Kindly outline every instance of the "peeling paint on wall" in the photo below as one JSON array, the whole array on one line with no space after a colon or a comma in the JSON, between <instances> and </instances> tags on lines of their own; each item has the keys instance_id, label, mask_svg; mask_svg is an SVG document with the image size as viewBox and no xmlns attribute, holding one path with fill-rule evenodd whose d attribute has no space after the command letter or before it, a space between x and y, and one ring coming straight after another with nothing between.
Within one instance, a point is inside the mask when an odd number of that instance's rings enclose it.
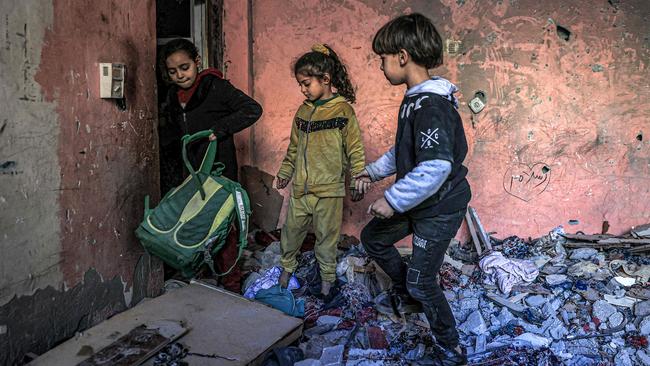
<instances>
[{"instance_id":1,"label":"peeling paint on wall","mask_svg":"<svg viewBox=\"0 0 650 366\"><path fill-rule=\"evenodd\" d=\"M2 113L0 125L0 232L0 247L2 251L0 262L0 307L15 295L32 294L35 290L49 285L58 287L62 279L60 268L59 220L56 216L60 183L60 170L57 156L58 142L58 119L53 102L42 101L40 86L33 80L41 59L41 47L46 29L52 22L52 6L48 2L36 1L0 2L0 48L0 109Z\"/></svg>"},{"instance_id":2,"label":"peeling paint on wall","mask_svg":"<svg viewBox=\"0 0 650 366\"><path fill-rule=\"evenodd\" d=\"M0 364L19 363L24 352L41 353L69 336L161 291L163 274L160 261L145 254L133 232L142 218L144 195L159 198L156 83L154 71L156 46L154 1L29 1L0 3L0 111L0 198L0 350ZM122 109L114 101L99 99L98 63L105 62L123 62L127 65L126 108Z\"/></svg>"},{"instance_id":3,"label":"peeling paint on wall","mask_svg":"<svg viewBox=\"0 0 650 366\"><path fill-rule=\"evenodd\" d=\"M60 122L59 148L57 152L61 169L60 203L62 259L61 266L64 280L70 287L78 282L88 268L93 267L106 278L124 274L128 282L143 251L133 232L142 218L143 198L146 194L159 195L156 122L157 118L155 87L155 2L150 0L135 3L128 1L83 1L72 4L64 1L54 1L54 24L46 31L42 60L36 79L43 89L43 99L57 102L56 112ZM113 100L99 98L98 66L99 62L120 62L126 65L125 93L127 110L120 109ZM71 37L79 29L84 29L83 35Z\"/></svg>"},{"instance_id":4,"label":"peeling paint on wall","mask_svg":"<svg viewBox=\"0 0 650 366\"><path fill-rule=\"evenodd\" d=\"M39 355L61 342L73 336L76 332L84 330L117 313L126 309L127 305L124 296L125 289L121 279L117 277L107 281L102 280L101 276L94 270L89 270L84 276L83 281L69 290L57 289L50 286L46 288L37 290L33 295L17 296L0 308L0 327L5 330L0 336L0 365L7 365L21 364L25 354L30 352Z\"/></svg>"}]
</instances>

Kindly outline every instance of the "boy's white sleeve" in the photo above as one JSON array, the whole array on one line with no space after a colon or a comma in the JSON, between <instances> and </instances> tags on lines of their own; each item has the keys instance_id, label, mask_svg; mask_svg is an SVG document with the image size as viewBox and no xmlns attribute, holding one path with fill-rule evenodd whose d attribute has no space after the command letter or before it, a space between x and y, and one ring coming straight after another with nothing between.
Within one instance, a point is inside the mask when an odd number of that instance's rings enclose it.
<instances>
[{"instance_id":1,"label":"boy's white sleeve","mask_svg":"<svg viewBox=\"0 0 650 366\"><path fill-rule=\"evenodd\" d=\"M372 181L378 181L395 173L396 172L395 149L394 145L391 149L374 162L369 164L365 168L369 175Z\"/></svg>"},{"instance_id":2,"label":"boy's white sleeve","mask_svg":"<svg viewBox=\"0 0 650 366\"><path fill-rule=\"evenodd\" d=\"M447 179L451 171L452 166L450 161L438 159L422 161L411 171L384 192L384 196L394 210L401 213L405 212L415 207L431 196L436 193Z\"/></svg>"}]
</instances>

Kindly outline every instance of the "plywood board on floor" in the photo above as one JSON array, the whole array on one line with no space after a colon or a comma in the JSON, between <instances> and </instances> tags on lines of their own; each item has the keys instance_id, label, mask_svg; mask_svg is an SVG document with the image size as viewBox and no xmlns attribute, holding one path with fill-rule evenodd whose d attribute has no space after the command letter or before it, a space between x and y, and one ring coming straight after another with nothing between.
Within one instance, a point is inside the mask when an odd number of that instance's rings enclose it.
<instances>
[{"instance_id":1,"label":"plywood board on floor","mask_svg":"<svg viewBox=\"0 0 650 366\"><path fill-rule=\"evenodd\" d=\"M94 352L98 352L135 328L143 324L150 324L165 320L180 321L190 331L178 340L195 353L220 355L225 358L212 358L189 356L186 360L191 365L204 365L208 366L225 365L241 365L258 364L266 351L271 348L290 344L300 336L302 329L302 319L290 317L277 310L226 291L197 283L171 291L159 297L146 300L134 307L103 322L56 347L33 361L30 365L39 366L64 366L75 365L85 360Z\"/></svg>"}]
</instances>

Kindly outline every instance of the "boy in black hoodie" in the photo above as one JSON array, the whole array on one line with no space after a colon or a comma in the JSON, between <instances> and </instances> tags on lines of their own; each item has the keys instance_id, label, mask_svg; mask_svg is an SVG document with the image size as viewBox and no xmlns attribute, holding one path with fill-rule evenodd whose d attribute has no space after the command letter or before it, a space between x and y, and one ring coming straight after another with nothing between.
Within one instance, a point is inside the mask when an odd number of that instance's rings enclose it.
<instances>
[{"instance_id":1,"label":"boy in black hoodie","mask_svg":"<svg viewBox=\"0 0 650 366\"><path fill-rule=\"evenodd\" d=\"M399 111L395 145L374 163L367 165L364 171L355 177L356 188L363 194L371 183L396 173L396 182L384 192L384 196L370 205L368 212L375 216L361 232L361 241L368 253L392 279L393 285L392 291L376 299L378 311L398 313L423 311L429 321L432 332L440 346L434 360L439 365L462 365L468 362L459 344L459 338L453 314L441 288L437 277L450 241L456 234L461 224L471 196L470 188L466 179L467 169L462 163L467 153L467 144L461 119L457 112L456 86L442 78L429 76L428 71L442 64L442 40L431 21L419 13L395 18L380 29L373 40L373 50L382 58L381 70L392 85L406 84L407 90ZM413 256L407 268L393 244L409 234L413 234Z\"/></svg>"}]
</instances>

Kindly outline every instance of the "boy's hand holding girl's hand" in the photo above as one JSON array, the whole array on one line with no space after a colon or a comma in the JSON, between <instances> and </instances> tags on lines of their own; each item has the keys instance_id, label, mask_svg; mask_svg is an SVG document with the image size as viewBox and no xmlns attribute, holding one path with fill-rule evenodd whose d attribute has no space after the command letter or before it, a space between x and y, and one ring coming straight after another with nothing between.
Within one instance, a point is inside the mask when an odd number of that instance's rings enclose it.
<instances>
[{"instance_id":1,"label":"boy's hand holding girl's hand","mask_svg":"<svg viewBox=\"0 0 650 366\"><path fill-rule=\"evenodd\" d=\"M369 207L367 212L378 218L385 219L392 217L394 214L394 210L388 203L384 197L382 197L369 206ZM360 193L363 199L363 195L369 190L372 181L368 172L365 168L362 172L354 176L355 182L355 191ZM354 195L353 200L354 202Z\"/></svg>"},{"instance_id":2,"label":"boy's hand holding girl's hand","mask_svg":"<svg viewBox=\"0 0 650 366\"><path fill-rule=\"evenodd\" d=\"M365 169L353 177L354 181L354 187L351 188L351 198L353 202L361 201L364 197L364 196L368 191L370 187L371 181L370 177L366 169Z\"/></svg>"},{"instance_id":3,"label":"boy's hand holding girl's hand","mask_svg":"<svg viewBox=\"0 0 650 366\"><path fill-rule=\"evenodd\" d=\"M372 203L369 207L367 212L378 218L383 219L388 219L394 215L394 210L387 201L384 196Z\"/></svg>"},{"instance_id":4,"label":"boy's hand holding girl's hand","mask_svg":"<svg viewBox=\"0 0 650 366\"><path fill-rule=\"evenodd\" d=\"M289 178L285 179L281 178L278 176L276 176L276 188L278 189L282 189L286 187L290 181L290 179Z\"/></svg>"},{"instance_id":5,"label":"boy's hand holding girl's hand","mask_svg":"<svg viewBox=\"0 0 650 366\"><path fill-rule=\"evenodd\" d=\"M385 219L389 218L394 215L394 210L388 203L384 197L382 197L370 205L367 212L378 218ZM358 174L354 176L355 182L355 189L353 192L353 196L352 200L355 201L354 191L360 196L359 200L363 198L364 194L369 190L372 181L368 172L365 168L363 171Z\"/></svg>"},{"instance_id":6,"label":"boy's hand holding girl's hand","mask_svg":"<svg viewBox=\"0 0 650 366\"><path fill-rule=\"evenodd\" d=\"M355 191L359 192L361 194L362 198L368 191L372 182L370 178L370 176L366 169L365 169L353 177L355 181Z\"/></svg>"}]
</instances>

